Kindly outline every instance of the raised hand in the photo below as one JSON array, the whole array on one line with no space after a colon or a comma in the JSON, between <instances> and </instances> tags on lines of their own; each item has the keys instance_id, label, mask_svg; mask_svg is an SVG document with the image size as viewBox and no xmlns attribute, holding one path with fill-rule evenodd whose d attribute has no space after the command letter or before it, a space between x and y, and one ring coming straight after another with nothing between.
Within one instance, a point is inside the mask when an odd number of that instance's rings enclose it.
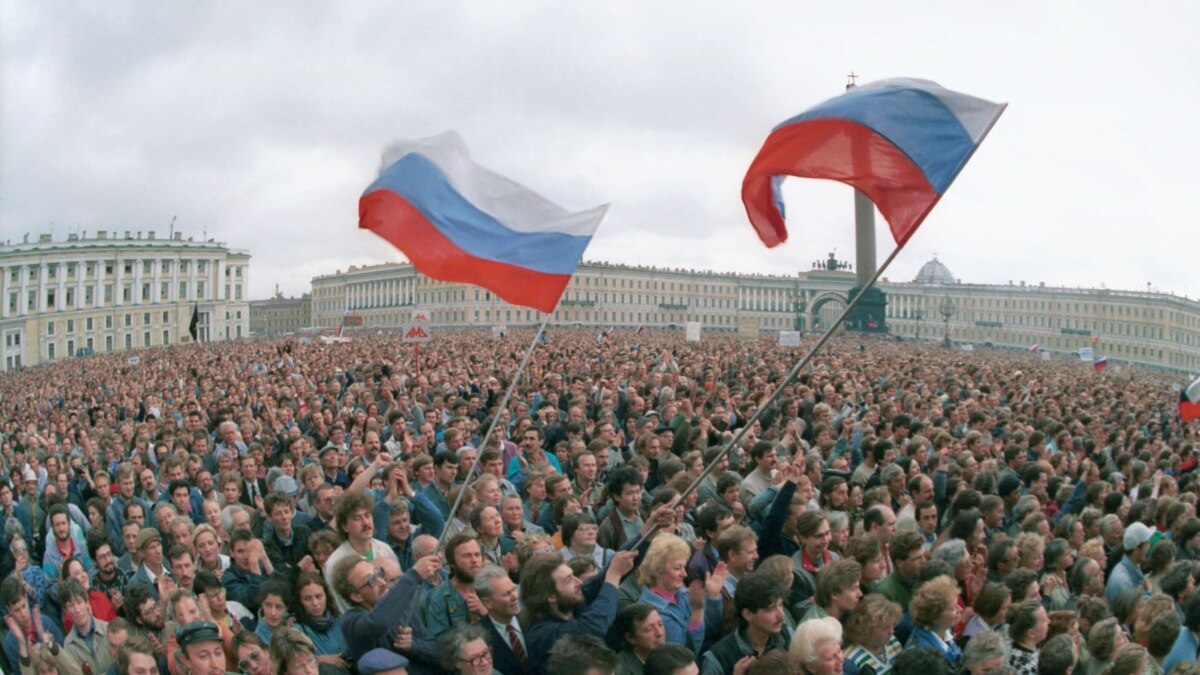
<instances>
[{"instance_id":1,"label":"raised hand","mask_svg":"<svg viewBox=\"0 0 1200 675\"><path fill-rule=\"evenodd\" d=\"M724 561L718 563L712 572L706 575L704 586L704 590L709 598L720 598L727 577L728 571Z\"/></svg>"}]
</instances>

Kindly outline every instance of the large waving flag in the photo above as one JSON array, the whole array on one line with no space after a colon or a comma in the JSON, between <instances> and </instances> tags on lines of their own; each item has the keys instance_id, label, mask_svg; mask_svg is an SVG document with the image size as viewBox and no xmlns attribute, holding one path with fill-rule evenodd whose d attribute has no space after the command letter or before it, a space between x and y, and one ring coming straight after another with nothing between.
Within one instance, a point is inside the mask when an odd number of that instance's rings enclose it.
<instances>
[{"instance_id":1,"label":"large waving flag","mask_svg":"<svg viewBox=\"0 0 1200 675\"><path fill-rule=\"evenodd\" d=\"M385 151L380 176L367 188L359 202L359 227L371 230L401 250L420 272L438 280L469 283L487 288L508 302L552 312L607 209L607 205L580 212L569 212L524 187L473 162L462 139L453 131L423 140L393 144Z\"/></svg>"},{"instance_id":2,"label":"large waving flag","mask_svg":"<svg viewBox=\"0 0 1200 675\"><path fill-rule=\"evenodd\" d=\"M854 88L780 124L770 134L748 170L743 183L742 198L750 220L763 242L770 248L788 239L780 187L784 176L830 179L851 185L871 199L889 223L897 247L904 245L960 172L1006 107L943 88L934 82L915 79L886 79Z\"/></svg>"}]
</instances>

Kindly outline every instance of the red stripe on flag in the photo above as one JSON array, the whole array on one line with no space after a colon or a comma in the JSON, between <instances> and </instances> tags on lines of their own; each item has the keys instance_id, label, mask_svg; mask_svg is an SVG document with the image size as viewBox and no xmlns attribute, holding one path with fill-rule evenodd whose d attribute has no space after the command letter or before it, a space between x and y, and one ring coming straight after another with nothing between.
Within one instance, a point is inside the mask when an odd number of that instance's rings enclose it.
<instances>
[{"instance_id":1,"label":"red stripe on flag","mask_svg":"<svg viewBox=\"0 0 1200 675\"><path fill-rule=\"evenodd\" d=\"M806 121L784 126L770 135L749 168L743 182L742 197L750 220L764 243L770 248L788 239L785 221L775 206L771 184L771 176L784 175L834 180L852 185L871 199L888 222L897 246L904 245L940 198L923 173L899 148L869 128L847 120L830 119Z\"/></svg>"},{"instance_id":2,"label":"red stripe on flag","mask_svg":"<svg viewBox=\"0 0 1200 675\"><path fill-rule=\"evenodd\" d=\"M400 250L421 273L438 280L473 284L489 289L510 303L532 307L546 313L552 312L570 280L570 275L547 274L508 264L483 259L465 252L452 243L408 201L390 191L376 190L362 197L359 202L360 228L372 231Z\"/></svg>"}]
</instances>

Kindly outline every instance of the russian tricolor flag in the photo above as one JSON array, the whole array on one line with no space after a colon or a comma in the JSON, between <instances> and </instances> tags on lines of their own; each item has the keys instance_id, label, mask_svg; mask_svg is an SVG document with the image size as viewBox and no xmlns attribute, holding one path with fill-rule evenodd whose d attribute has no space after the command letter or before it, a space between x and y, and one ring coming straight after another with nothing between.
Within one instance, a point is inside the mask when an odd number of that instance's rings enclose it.
<instances>
[{"instance_id":1,"label":"russian tricolor flag","mask_svg":"<svg viewBox=\"0 0 1200 675\"><path fill-rule=\"evenodd\" d=\"M1100 371L1108 367L1107 359L1106 357L1102 357L1097 359L1093 362L1093 366L1096 371Z\"/></svg>"},{"instance_id":2,"label":"russian tricolor flag","mask_svg":"<svg viewBox=\"0 0 1200 675\"><path fill-rule=\"evenodd\" d=\"M526 306L548 313L553 311L607 209L607 205L580 212L568 212L521 185L475 164L460 136L450 131L428 139L398 143L385 150L381 174L365 191L359 202L359 227L373 231L400 249L413 265L426 276L445 281L469 283L487 288L510 303Z\"/></svg>"},{"instance_id":3,"label":"russian tricolor flag","mask_svg":"<svg viewBox=\"0 0 1200 675\"><path fill-rule=\"evenodd\" d=\"M1200 418L1200 403L1191 401L1188 396L1186 389L1180 391L1179 410L1180 417L1182 422L1187 422L1193 419Z\"/></svg>"},{"instance_id":4,"label":"russian tricolor flag","mask_svg":"<svg viewBox=\"0 0 1200 675\"><path fill-rule=\"evenodd\" d=\"M750 220L763 242L770 248L788 239L780 186L785 175L832 180L850 184L871 199L889 224L897 246L904 245L966 164L1006 107L943 88L934 82L916 79L889 79L870 83L850 90L780 124L770 134L748 170L743 183L742 198Z\"/></svg>"}]
</instances>

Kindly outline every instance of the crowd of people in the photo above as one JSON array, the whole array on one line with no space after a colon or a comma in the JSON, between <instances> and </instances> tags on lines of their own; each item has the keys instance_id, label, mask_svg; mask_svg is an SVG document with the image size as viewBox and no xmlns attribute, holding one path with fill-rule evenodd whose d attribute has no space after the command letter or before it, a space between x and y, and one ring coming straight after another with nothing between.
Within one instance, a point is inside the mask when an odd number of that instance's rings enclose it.
<instances>
[{"instance_id":1,"label":"crowd of people","mask_svg":"<svg viewBox=\"0 0 1200 675\"><path fill-rule=\"evenodd\" d=\"M357 335L348 343L273 340L197 345L71 359L0 376L0 603L5 673L269 674L672 675L830 674L1113 675L1196 673L1200 634L1197 424L1177 415L1179 376L1126 368L1121 373L981 349L969 354L929 345L847 336L834 339L794 381L784 381L800 350L717 335L696 343L672 332L606 335L554 329L534 350L506 406L500 405L532 334L444 333L415 354L394 335Z\"/></svg>"}]
</instances>

